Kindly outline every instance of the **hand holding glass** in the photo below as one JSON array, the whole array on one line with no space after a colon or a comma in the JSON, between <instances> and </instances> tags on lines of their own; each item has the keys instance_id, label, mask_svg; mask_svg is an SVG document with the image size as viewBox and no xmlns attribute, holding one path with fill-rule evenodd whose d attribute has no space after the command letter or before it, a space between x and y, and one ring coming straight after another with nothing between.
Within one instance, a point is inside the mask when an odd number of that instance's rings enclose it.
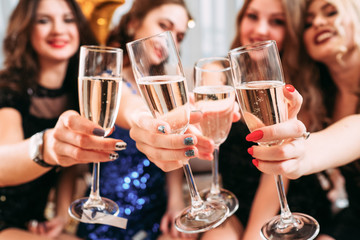
<instances>
[{"instance_id":1,"label":"hand holding glass","mask_svg":"<svg viewBox=\"0 0 360 240\"><path fill-rule=\"evenodd\" d=\"M261 127L277 124L287 120L287 106L283 92L284 80L279 54L276 46L276 42L272 40L244 46L234 49L229 52L234 78L234 84L242 113L245 121L248 127L251 132ZM288 205L281 175L276 175L275 179L279 196L281 211L280 216L276 216L263 226L261 230L261 237L264 239L314 239L317 235L319 231L319 224L315 219L308 215L300 213L291 213ZM259 145L270 146L278 144L282 144L283 141L276 141L272 142L266 142L259 143Z\"/></svg>"},{"instance_id":2,"label":"hand holding glass","mask_svg":"<svg viewBox=\"0 0 360 240\"><path fill-rule=\"evenodd\" d=\"M219 154L219 146L226 140L232 124L233 112L235 100L235 93L233 85L232 76L230 65L230 61L226 58L220 57L212 57L210 58L203 58L197 61L195 65L195 87L193 91L195 99L195 108L201 111L203 115L200 125L201 131L203 135L213 140L215 144L214 157L212 164L212 181L211 188L201 192L201 195L208 201L220 201L226 204L229 209L229 216L233 214L238 208L239 206L238 200L234 194L226 189L220 188L219 183L219 172L218 168Z\"/></svg>"},{"instance_id":3,"label":"hand holding glass","mask_svg":"<svg viewBox=\"0 0 360 240\"><path fill-rule=\"evenodd\" d=\"M121 49L115 48L95 46L82 46L80 50L79 75L78 82L80 111L82 116L98 124L101 128L105 129L105 137L109 134L115 122L119 108L121 95L122 75L122 60L123 54ZM99 182L99 173L100 163L96 161L93 165L92 182L91 190L89 198L82 198L75 201L70 205L69 212L71 216L77 220L82 221L81 219L86 216L86 222L101 218L104 214L117 215L119 211L119 207L112 200L100 197Z\"/></svg>"},{"instance_id":4,"label":"hand holding glass","mask_svg":"<svg viewBox=\"0 0 360 240\"><path fill-rule=\"evenodd\" d=\"M186 130L189 123L190 113L190 108L188 99L187 86L185 77L177 50L170 31L131 42L127 44L127 47L134 75L142 96L151 112L154 118L163 120L170 125L170 134L183 134ZM188 233L195 233L205 231L220 225L226 218L229 209L223 204L217 203L210 203L202 201L198 192L188 161L184 161L183 166L185 174L190 190L191 202L191 206L185 209L181 215L175 219L175 227L180 231Z\"/></svg>"}]
</instances>

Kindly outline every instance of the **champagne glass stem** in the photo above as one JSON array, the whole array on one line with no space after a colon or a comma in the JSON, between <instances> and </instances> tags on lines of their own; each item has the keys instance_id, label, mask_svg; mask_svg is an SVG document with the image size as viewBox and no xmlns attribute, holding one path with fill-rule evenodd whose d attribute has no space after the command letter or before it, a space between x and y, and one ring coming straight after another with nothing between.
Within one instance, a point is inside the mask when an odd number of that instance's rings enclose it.
<instances>
[{"instance_id":1,"label":"champagne glass stem","mask_svg":"<svg viewBox=\"0 0 360 240\"><path fill-rule=\"evenodd\" d=\"M103 205L102 199L101 199L99 191L99 178L100 168L100 164L99 162L95 162L93 163L92 182L90 195L88 200L85 204L85 207L89 207L94 206Z\"/></svg>"},{"instance_id":2,"label":"champagne glass stem","mask_svg":"<svg viewBox=\"0 0 360 240\"><path fill-rule=\"evenodd\" d=\"M280 215L281 219L281 223L291 223L293 220L292 214L290 210L288 205L285 191L282 176L280 175L274 175L277 188L278 192L281 210L281 214Z\"/></svg>"},{"instance_id":3,"label":"champagne glass stem","mask_svg":"<svg viewBox=\"0 0 360 240\"><path fill-rule=\"evenodd\" d=\"M216 195L220 193L219 180L219 147L220 146L216 145L213 154L214 158L212 162L212 182L210 192L212 195Z\"/></svg>"},{"instance_id":4,"label":"champagne glass stem","mask_svg":"<svg viewBox=\"0 0 360 240\"><path fill-rule=\"evenodd\" d=\"M188 162L184 162L186 163L183 163L183 167L187 182L188 183L191 200L191 205L194 210L202 207L203 206L203 202L197 189L197 187L193 176L192 171Z\"/></svg>"}]
</instances>

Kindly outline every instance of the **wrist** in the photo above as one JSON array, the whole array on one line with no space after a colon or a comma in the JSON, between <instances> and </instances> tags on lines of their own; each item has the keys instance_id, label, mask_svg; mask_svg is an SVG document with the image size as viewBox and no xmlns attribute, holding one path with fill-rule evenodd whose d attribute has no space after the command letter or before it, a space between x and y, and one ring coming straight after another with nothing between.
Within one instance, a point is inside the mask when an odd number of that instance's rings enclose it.
<instances>
[{"instance_id":1,"label":"wrist","mask_svg":"<svg viewBox=\"0 0 360 240\"><path fill-rule=\"evenodd\" d=\"M29 155L31 160L42 167L48 168L57 166L59 165L49 163L44 161L44 153L43 155L44 149L44 136L46 129L42 131L35 134L30 138L29 143Z\"/></svg>"}]
</instances>

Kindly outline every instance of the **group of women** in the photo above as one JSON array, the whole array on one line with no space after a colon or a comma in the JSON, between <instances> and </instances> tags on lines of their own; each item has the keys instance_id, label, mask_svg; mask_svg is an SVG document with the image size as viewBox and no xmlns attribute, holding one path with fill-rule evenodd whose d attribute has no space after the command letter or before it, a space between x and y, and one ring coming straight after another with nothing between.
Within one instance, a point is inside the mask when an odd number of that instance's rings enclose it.
<instances>
[{"instance_id":1,"label":"group of women","mask_svg":"<svg viewBox=\"0 0 360 240\"><path fill-rule=\"evenodd\" d=\"M183 0L135 0L133 6L109 36L108 45L120 47L124 50L124 84L120 108L113 137L102 139L103 130L78 114L77 83L78 50L80 45L98 44L75 0L20 0L10 19L4 46L5 57L4 68L0 73L0 239L130 239L141 236L145 239L155 239L159 237L180 238L225 239L260 239L259 232L261 225L279 211L276 192L272 174L280 174L295 180L287 184L290 207L294 210L310 214L320 222L321 230L318 239L355 239L360 220L359 178L360 168L357 160L360 156L358 131L360 118L357 114L359 110L360 52L360 3L356 0L246 0L236 19L236 35L230 48L270 39L277 41L287 83L286 88L290 108L289 121L257 130L256 135L249 133L243 122L234 123L228 139L222 146L220 164L224 187L238 195L240 209L220 227L198 236L181 234L173 228L173 219L182 207L182 183L181 160L187 160L189 149L195 157L212 160L213 143L195 132L188 132L181 136L159 132L158 127L162 124L148 113L139 96L124 45L129 41L170 30L178 47L186 33L190 15ZM102 166L100 187L103 195L116 201L120 207L120 214L129 219L129 227L125 230L113 228L103 225L79 225L78 237L63 233L68 218L67 211L74 190L72 186L77 176L77 165L95 161L106 162ZM349 207L336 214L331 211L331 203L319 177L330 175L326 169L340 168L346 183ZM50 189L57 185L56 217L46 221L44 213ZM40 132L42 136L40 155L33 159L28 153L34 146L33 135ZM266 147L252 143L286 138L282 145ZM311 136L306 140L300 136L307 130L311 131ZM125 179L132 179L129 188L123 188ZM136 180L146 183L140 188ZM125 147L123 140L127 143L127 150L118 151ZM146 204L134 200L142 198ZM193 114L194 123L199 114ZM119 156L119 160L113 161L115 156Z\"/></svg>"}]
</instances>

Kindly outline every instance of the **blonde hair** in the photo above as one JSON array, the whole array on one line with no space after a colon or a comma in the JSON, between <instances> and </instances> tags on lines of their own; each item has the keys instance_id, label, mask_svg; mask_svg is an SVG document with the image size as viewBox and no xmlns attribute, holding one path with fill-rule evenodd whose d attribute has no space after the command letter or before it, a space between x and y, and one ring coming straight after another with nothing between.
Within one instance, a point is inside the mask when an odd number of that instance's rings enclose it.
<instances>
[{"instance_id":1,"label":"blonde hair","mask_svg":"<svg viewBox=\"0 0 360 240\"><path fill-rule=\"evenodd\" d=\"M345 18L350 18L351 25L353 32L353 40L356 48L359 52L360 50L360 0L327 0L328 2L336 7L338 11L338 17L335 23L335 26L339 34L342 38L342 41L340 42L338 47L339 53L337 59L342 65L342 58L345 53L350 50L345 46L345 38L346 38L344 26L342 24L342 20Z\"/></svg>"},{"instance_id":2,"label":"blonde hair","mask_svg":"<svg viewBox=\"0 0 360 240\"><path fill-rule=\"evenodd\" d=\"M303 67L307 69L306 74L312 74L309 76L305 76L302 84L295 84L295 86L303 96L304 102L302 109L303 116L310 119L310 130L319 130L332 123L332 117L335 101L334 95L336 94L337 88L331 77L327 68L324 64L315 62L314 60L307 56L308 60L302 61ZM337 9L338 13L337 19L335 21L335 26L341 39L338 45L338 51L337 60L339 64L343 64L343 56L349 51L360 51L360 0L325 0L330 4L331 4ZM342 19L349 18L353 32L353 37L354 46L352 49L348 49L345 44L349 37L345 32ZM319 94L315 95L307 90L310 89L315 89ZM314 1L312 0L308 0L306 8ZM355 92L360 93L358 88Z\"/></svg>"}]
</instances>

